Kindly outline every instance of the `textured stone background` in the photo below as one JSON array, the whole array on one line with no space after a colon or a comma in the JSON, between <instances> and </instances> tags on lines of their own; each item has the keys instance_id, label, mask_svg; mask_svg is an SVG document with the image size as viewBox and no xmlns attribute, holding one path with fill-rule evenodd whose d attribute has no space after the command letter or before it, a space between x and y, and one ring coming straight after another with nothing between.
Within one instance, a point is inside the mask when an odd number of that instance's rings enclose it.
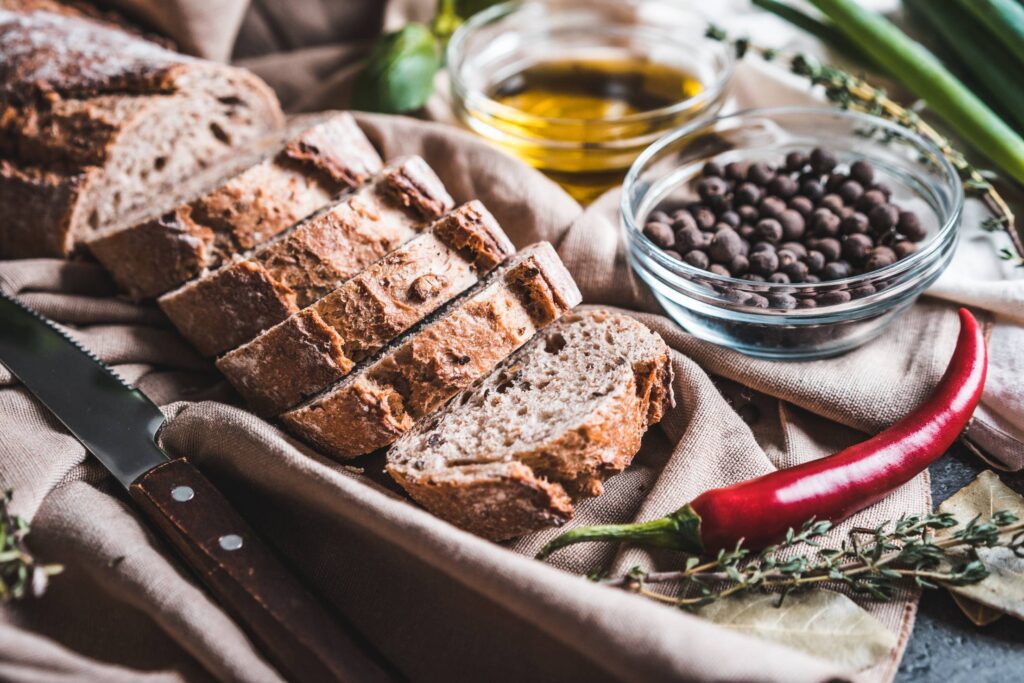
<instances>
[{"instance_id":1,"label":"textured stone background","mask_svg":"<svg viewBox=\"0 0 1024 683\"><path fill-rule=\"evenodd\" d=\"M896 678L897 683L1007 683L1024 680L1024 623L1006 616L987 627L975 627L963 614L946 591L927 591L921 601L915 628ZM930 468L934 504L938 504L967 484L986 466L959 444L950 453ZM1024 493L1024 472L1013 475L1001 474L1002 480L1019 492Z\"/></svg>"}]
</instances>

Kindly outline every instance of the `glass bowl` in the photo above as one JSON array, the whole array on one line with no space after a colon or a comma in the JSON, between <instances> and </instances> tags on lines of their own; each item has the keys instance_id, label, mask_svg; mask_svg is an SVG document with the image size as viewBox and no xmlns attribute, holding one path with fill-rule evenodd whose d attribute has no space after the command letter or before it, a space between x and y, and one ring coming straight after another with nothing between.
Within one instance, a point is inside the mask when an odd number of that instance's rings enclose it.
<instances>
[{"instance_id":1,"label":"glass bowl","mask_svg":"<svg viewBox=\"0 0 1024 683\"><path fill-rule=\"evenodd\" d=\"M708 19L676 0L528 0L497 5L471 17L453 35L446 50L454 113L467 127L552 177L580 201L588 201L619 183L637 156L664 133L697 117L714 115L721 106L734 63L732 47L704 36ZM604 118L560 118L537 115L498 101L493 90L534 64L578 59L610 61L629 60L680 70L700 83L697 94L680 92L680 99L667 106L631 114L610 113Z\"/></svg>"},{"instance_id":2,"label":"glass bowl","mask_svg":"<svg viewBox=\"0 0 1024 683\"><path fill-rule=\"evenodd\" d=\"M951 260L957 241L964 199L962 185L954 168L935 145L907 129L878 117L828 108L793 107L749 110L707 121L694 122L661 138L636 160L625 179L621 205L621 222L633 271L648 285L659 302L673 319L696 337L755 356L778 359L810 359L840 354L875 337L896 318L941 274ZM647 217L654 209L681 207L697 198L692 184L706 162L765 162L778 165L789 151L807 151L818 146L834 150L841 165L864 159L874 164L876 180L892 188L892 202L917 213L929 232L915 253L888 266L848 278L812 284L756 282L714 274L666 255L641 232ZM774 308L786 295L805 301L809 308Z\"/></svg>"}]
</instances>

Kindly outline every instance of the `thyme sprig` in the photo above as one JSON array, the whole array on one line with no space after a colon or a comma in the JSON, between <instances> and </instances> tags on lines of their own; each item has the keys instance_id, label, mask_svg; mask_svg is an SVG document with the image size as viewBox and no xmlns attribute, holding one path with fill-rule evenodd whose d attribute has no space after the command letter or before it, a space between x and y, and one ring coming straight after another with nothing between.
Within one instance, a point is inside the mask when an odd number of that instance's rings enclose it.
<instances>
[{"instance_id":1,"label":"thyme sprig","mask_svg":"<svg viewBox=\"0 0 1024 683\"><path fill-rule=\"evenodd\" d=\"M807 78L813 86L820 86L827 100L844 109L875 115L898 124L915 132L934 143L958 172L966 194L980 198L994 216L982 226L987 230L1002 228L1008 234L1017 255L1005 248L999 254L1005 260L1017 259L1019 266L1024 267L1024 242L1016 228L1014 213L995 187L980 170L973 166L947 139L921 118L917 112L903 106L889 97L885 90L872 85L863 79L837 67L821 63L812 57L802 53L789 53L752 44L747 38L730 39L726 32L718 26L710 25L706 33L707 37L724 42L731 42L739 58L751 52L768 61L781 61L786 63L792 73Z\"/></svg>"},{"instance_id":2,"label":"thyme sprig","mask_svg":"<svg viewBox=\"0 0 1024 683\"><path fill-rule=\"evenodd\" d=\"M688 558L682 570L649 572L635 566L623 576L610 578L591 575L592 580L640 594L657 601L689 609L697 608L734 594L750 591L778 593L780 605L790 593L829 583L879 601L892 601L900 589L912 586L931 589L944 585L971 585L983 580L990 574L975 552L980 548L1003 547L1024 558L1024 523L1009 511L1000 511L984 522L977 516L955 531L936 536L935 532L961 526L950 513L906 516L873 528L853 528L838 548L822 548L818 541L833 528L830 522L810 520L797 531L791 529L783 541L754 554L742 546L742 540L734 549L721 551L712 559L704 561L694 556ZM653 589L654 584L676 584L675 595ZM796 551L803 547L817 548L813 552L800 554Z\"/></svg>"},{"instance_id":3,"label":"thyme sprig","mask_svg":"<svg viewBox=\"0 0 1024 683\"><path fill-rule=\"evenodd\" d=\"M7 490L0 499L0 604L31 595L37 597L43 594L47 586L49 577L61 572L64 567L54 564L40 564L29 551L25 543L25 537L29 532L29 524L24 518L11 512L9 506L13 491Z\"/></svg>"}]
</instances>

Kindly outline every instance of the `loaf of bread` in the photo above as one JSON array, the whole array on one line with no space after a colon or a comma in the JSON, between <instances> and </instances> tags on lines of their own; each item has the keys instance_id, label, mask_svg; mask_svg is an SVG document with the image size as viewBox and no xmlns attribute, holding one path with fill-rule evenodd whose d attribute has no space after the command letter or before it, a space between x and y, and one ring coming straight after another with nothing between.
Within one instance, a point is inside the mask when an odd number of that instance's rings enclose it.
<instances>
[{"instance_id":1,"label":"loaf of bread","mask_svg":"<svg viewBox=\"0 0 1024 683\"><path fill-rule=\"evenodd\" d=\"M261 80L245 70L190 58L95 21L40 11L21 13L0 11L0 207L5 220L0 234L0 258L65 256L77 245L129 214L146 209L156 197L171 195L182 182L230 157L253 141L284 124L275 95Z\"/></svg>"},{"instance_id":2,"label":"loaf of bread","mask_svg":"<svg viewBox=\"0 0 1024 683\"><path fill-rule=\"evenodd\" d=\"M288 429L339 460L355 457L388 445L412 427L416 421L443 405L448 399L485 374L539 330L580 302L580 292L550 244L541 242L521 251L475 286L323 392L280 416Z\"/></svg>"},{"instance_id":3,"label":"loaf of bread","mask_svg":"<svg viewBox=\"0 0 1024 683\"><path fill-rule=\"evenodd\" d=\"M417 425L394 444L387 454L387 471L417 501L440 518L489 539L502 540L564 522L572 516L574 500L603 493L602 480L628 467L647 428L658 421L673 403L671 362L667 346L659 336L626 315L600 310L570 313L544 330L487 376L454 399L447 407Z\"/></svg>"},{"instance_id":4,"label":"loaf of bread","mask_svg":"<svg viewBox=\"0 0 1024 683\"><path fill-rule=\"evenodd\" d=\"M430 229L387 255L318 301L218 359L217 366L259 415L276 415L329 386L350 370L354 364L367 358L457 294L470 287L514 252L514 247L490 213L477 201L462 205L433 224Z\"/></svg>"},{"instance_id":5,"label":"loaf of bread","mask_svg":"<svg viewBox=\"0 0 1024 683\"><path fill-rule=\"evenodd\" d=\"M212 356L236 347L327 294L398 245L410 239L452 207L454 203L435 174L420 157L410 157L393 162L371 182L310 217L261 248L159 298L159 304L175 326L203 355Z\"/></svg>"},{"instance_id":6,"label":"loaf of bread","mask_svg":"<svg viewBox=\"0 0 1024 683\"><path fill-rule=\"evenodd\" d=\"M87 243L90 250L112 275L119 286L134 299L154 298L224 263L238 253L252 249L329 203L338 193L361 184L382 168L383 162L349 113L332 112L295 118L284 130L259 141L251 152L195 180L182 191L187 193L184 201L174 201L153 215L152 211L136 222L132 216Z\"/></svg>"}]
</instances>

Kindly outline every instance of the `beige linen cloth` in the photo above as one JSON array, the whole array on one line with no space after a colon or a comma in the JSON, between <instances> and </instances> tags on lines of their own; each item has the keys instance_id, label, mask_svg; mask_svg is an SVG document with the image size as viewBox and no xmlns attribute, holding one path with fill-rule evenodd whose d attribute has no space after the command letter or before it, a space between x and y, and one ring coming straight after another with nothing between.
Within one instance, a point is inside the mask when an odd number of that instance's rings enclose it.
<instances>
[{"instance_id":1,"label":"beige linen cloth","mask_svg":"<svg viewBox=\"0 0 1024 683\"><path fill-rule=\"evenodd\" d=\"M344 616L412 680L709 681L890 681L913 623L916 595L868 608L901 639L898 648L880 665L859 674L763 641L747 638L676 610L577 577L597 568L618 574L637 564L666 570L680 557L601 545L575 546L544 565L529 558L555 531L541 532L502 547L448 526L404 499L382 473L379 456L354 462L358 469L335 464L240 407L213 368L190 351L155 308L119 301L108 278L94 264L29 260L0 263L0 286L52 317L165 408L168 419L161 441L170 454L188 456L207 474L331 609ZM449 125L385 116L360 116L361 123L385 156L419 153L436 169L458 202L478 197L490 208L519 247L544 238L554 242L584 292L585 303L621 306L660 333L673 349L677 406L647 437L632 467L607 483L605 496L579 504L575 524L649 519L676 508L702 491L824 455L891 423L925 397L947 362L958 329L953 306L927 297L877 341L839 358L805 363L760 362L694 340L661 314L624 264L611 194L585 211L548 179ZM213 603L160 541L146 530L118 486L51 415L0 369L0 486L15 489L15 509L32 520L31 547L41 558L66 565L44 597L7 606L0 611L0 681L279 680L234 623ZM383 20L363 3L282 2L248 6L235 52L261 64L261 73L293 74L294 96L339 107L350 44L330 45L315 32L336 29L334 41L367 37ZM924 475L842 526L871 524L931 506ZM317 46L300 49L302 21L269 30L289 15L306 18ZM737 75L737 101L762 73L745 66ZM200 39L185 23L165 26L181 45ZM1021 406L1019 388L998 382L1002 406ZM388 5L387 23L407 15L408 7ZM978 286L970 303L985 308L985 286ZM966 298L948 278L944 298ZM276 57L257 53L290 48L294 52ZM179 17L192 3L170 3ZM1005 299L1010 290L989 286Z\"/></svg>"}]
</instances>

